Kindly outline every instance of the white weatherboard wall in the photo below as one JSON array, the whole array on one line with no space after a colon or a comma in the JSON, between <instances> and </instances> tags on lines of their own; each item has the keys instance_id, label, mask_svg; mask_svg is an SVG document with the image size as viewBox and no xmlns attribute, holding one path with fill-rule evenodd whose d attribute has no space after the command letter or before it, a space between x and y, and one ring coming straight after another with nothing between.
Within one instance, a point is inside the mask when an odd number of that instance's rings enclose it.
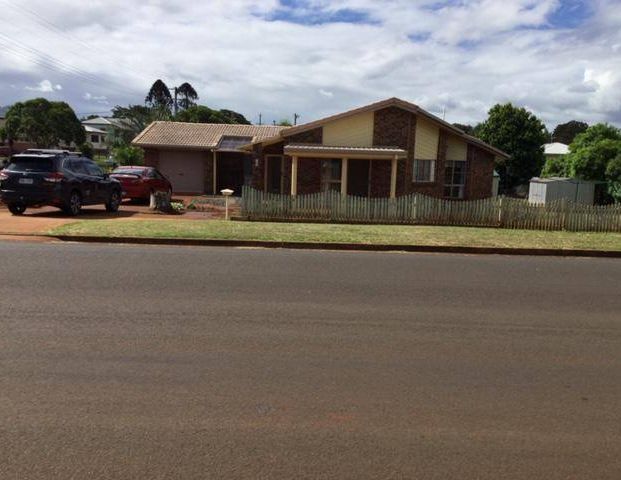
<instances>
[{"instance_id":1,"label":"white weatherboard wall","mask_svg":"<svg viewBox=\"0 0 621 480\"><path fill-rule=\"evenodd\" d=\"M447 146L447 154L446 158L450 161L467 161L467 143L458 137L452 135L448 137Z\"/></svg>"},{"instance_id":2,"label":"white weatherboard wall","mask_svg":"<svg viewBox=\"0 0 621 480\"><path fill-rule=\"evenodd\" d=\"M373 147L374 112L366 112L364 113L334 121L327 124L323 127L323 145L329 146Z\"/></svg>"}]
</instances>

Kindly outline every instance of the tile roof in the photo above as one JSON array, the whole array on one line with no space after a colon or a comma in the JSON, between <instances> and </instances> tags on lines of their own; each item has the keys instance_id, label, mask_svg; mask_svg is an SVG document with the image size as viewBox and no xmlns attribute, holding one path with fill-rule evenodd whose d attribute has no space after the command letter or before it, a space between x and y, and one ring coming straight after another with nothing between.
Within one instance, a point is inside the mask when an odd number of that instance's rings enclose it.
<instances>
[{"instance_id":1,"label":"tile roof","mask_svg":"<svg viewBox=\"0 0 621 480\"><path fill-rule=\"evenodd\" d=\"M211 149L217 147L223 136L252 137L254 143L279 134L285 127L261 125L221 124L191 123L156 121L151 124L132 141L134 145L145 147L179 147L191 149Z\"/></svg>"},{"instance_id":2,"label":"tile roof","mask_svg":"<svg viewBox=\"0 0 621 480\"><path fill-rule=\"evenodd\" d=\"M358 154L365 155L380 155L404 157L408 152L398 147L374 147L328 146L312 144L290 144L284 147L285 153L300 152L335 154L345 155L349 154L354 155Z\"/></svg>"}]
</instances>

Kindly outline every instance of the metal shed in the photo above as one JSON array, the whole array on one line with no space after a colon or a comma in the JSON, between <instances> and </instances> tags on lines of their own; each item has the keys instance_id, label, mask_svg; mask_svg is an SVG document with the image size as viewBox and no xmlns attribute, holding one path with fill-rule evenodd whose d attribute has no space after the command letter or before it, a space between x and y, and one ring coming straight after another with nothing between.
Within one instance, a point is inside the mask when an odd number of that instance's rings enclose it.
<instances>
[{"instance_id":1,"label":"metal shed","mask_svg":"<svg viewBox=\"0 0 621 480\"><path fill-rule=\"evenodd\" d=\"M577 203L584 204L593 205L595 201L595 197L596 185L602 182L585 181L583 180L561 177L540 178L536 177L530 180L529 195L529 202L535 204L544 204L563 199Z\"/></svg>"}]
</instances>

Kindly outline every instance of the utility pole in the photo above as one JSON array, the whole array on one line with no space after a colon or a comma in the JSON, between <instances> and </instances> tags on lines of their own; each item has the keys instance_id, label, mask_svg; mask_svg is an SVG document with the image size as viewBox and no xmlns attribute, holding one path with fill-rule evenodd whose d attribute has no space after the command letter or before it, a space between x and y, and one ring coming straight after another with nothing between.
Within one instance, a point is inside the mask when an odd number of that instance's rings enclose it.
<instances>
[{"instance_id":1,"label":"utility pole","mask_svg":"<svg viewBox=\"0 0 621 480\"><path fill-rule=\"evenodd\" d=\"M259 113L259 125L262 125L262 113Z\"/></svg>"},{"instance_id":2,"label":"utility pole","mask_svg":"<svg viewBox=\"0 0 621 480\"><path fill-rule=\"evenodd\" d=\"M294 126L297 125L297 122L300 117L300 115L296 113L294 113Z\"/></svg>"}]
</instances>

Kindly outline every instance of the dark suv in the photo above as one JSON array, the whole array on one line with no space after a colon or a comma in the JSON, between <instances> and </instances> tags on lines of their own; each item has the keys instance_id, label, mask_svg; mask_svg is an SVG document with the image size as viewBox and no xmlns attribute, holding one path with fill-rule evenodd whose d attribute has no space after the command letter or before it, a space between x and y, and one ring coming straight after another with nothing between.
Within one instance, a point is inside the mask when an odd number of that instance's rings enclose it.
<instances>
[{"instance_id":1,"label":"dark suv","mask_svg":"<svg viewBox=\"0 0 621 480\"><path fill-rule=\"evenodd\" d=\"M44 150L28 150L12 157L7 167L0 172L0 198L14 215L22 215L28 207L48 205L58 207L70 215L79 215L82 205L104 204L108 212L117 212L121 202L122 188L119 182L105 174L102 169L91 160L66 151Z\"/></svg>"}]
</instances>

